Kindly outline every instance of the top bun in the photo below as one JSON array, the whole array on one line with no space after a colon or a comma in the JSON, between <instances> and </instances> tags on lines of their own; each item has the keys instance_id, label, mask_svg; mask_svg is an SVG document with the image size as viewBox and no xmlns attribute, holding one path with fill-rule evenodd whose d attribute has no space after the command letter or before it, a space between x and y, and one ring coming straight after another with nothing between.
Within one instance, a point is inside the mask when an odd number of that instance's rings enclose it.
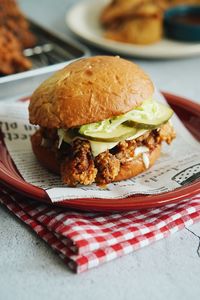
<instances>
[{"instance_id":1,"label":"top bun","mask_svg":"<svg viewBox=\"0 0 200 300\"><path fill-rule=\"evenodd\" d=\"M40 85L33 94L31 98L29 107L30 123L49 128L69 128L100 121L123 114L142 104L143 101L151 97L154 91L153 84L149 78L136 64L118 57L108 56L96 56L75 61L56 73Z\"/></svg>"}]
</instances>

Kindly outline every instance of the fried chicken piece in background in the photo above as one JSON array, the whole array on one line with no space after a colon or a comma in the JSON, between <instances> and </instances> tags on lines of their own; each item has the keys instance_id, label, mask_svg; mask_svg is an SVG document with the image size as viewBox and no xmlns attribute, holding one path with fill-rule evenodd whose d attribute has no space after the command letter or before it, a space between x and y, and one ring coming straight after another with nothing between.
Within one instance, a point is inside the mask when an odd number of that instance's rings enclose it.
<instances>
[{"instance_id":1,"label":"fried chicken piece in background","mask_svg":"<svg viewBox=\"0 0 200 300\"><path fill-rule=\"evenodd\" d=\"M146 19L142 18L136 18L133 20L127 21L121 24L119 29L119 27L113 30L108 30L105 35L105 37L109 39L114 40L121 42L137 44L145 45L154 43L158 41L162 38L162 22L160 18L150 18Z\"/></svg>"},{"instance_id":2,"label":"fried chicken piece in background","mask_svg":"<svg viewBox=\"0 0 200 300\"><path fill-rule=\"evenodd\" d=\"M21 45L16 37L7 29L3 27L0 27L0 74L5 74L7 75L27 70L31 68L31 62L22 54L22 50Z\"/></svg>"},{"instance_id":3,"label":"fried chicken piece in background","mask_svg":"<svg viewBox=\"0 0 200 300\"><path fill-rule=\"evenodd\" d=\"M0 0L0 75L7 75L25 71L30 69L32 65L31 61L26 58L23 53L23 49L26 48L33 47L36 43L36 39L34 35L30 31L28 22L23 15L17 5L16 0Z\"/></svg>"},{"instance_id":4,"label":"fried chicken piece in background","mask_svg":"<svg viewBox=\"0 0 200 300\"><path fill-rule=\"evenodd\" d=\"M118 0L113 2L104 9L101 15L101 22L106 29L105 37L122 42L137 44L150 44L158 41L162 38L163 28L162 24L163 22L163 13L166 6L165 2L160 0L144 0L146 1L138 0Z\"/></svg>"},{"instance_id":5,"label":"fried chicken piece in background","mask_svg":"<svg viewBox=\"0 0 200 300\"><path fill-rule=\"evenodd\" d=\"M18 39L21 44L23 49L24 48L32 47L36 44L36 39L34 35L30 32L29 27L28 21L27 21L17 5L16 1L14 0L0 0L0 26L2 26L6 28L13 33L17 39Z\"/></svg>"},{"instance_id":6,"label":"fried chicken piece in background","mask_svg":"<svg viewBox=\"0 0 200 300\"><path fill-rule=\"evenodd\" d=\"M141 11L141 7L143 11L144 14L144 8L143 10L144 5L149 4L154 5L156 4L159 8L164 9L166 8L166 1L164 0L114 0L104 8L100 17L100 19L101 23L105 26L107 26L111 25L116 22L116 23L121 19L127 18L133 16L138 12L136 11ZM149 8L147 8L147 13L149 13Z\"/></svg>"},{"instance_id":7,"label":"fried chicken piece in background","mask_svg":"<svg viewBox=\"0 0 200 300\"><path fill-rule=\"evenodd\" d=\"M184 4L200 4L200 0L113 0L110 4L105 7L100 17L100 22L106 29L105 33L105 37L109 39L127 43L146 45L154 43L158 41L162 38L163 32L163 17L165 10L172 6Z\"/></svg>"}]
</instances>

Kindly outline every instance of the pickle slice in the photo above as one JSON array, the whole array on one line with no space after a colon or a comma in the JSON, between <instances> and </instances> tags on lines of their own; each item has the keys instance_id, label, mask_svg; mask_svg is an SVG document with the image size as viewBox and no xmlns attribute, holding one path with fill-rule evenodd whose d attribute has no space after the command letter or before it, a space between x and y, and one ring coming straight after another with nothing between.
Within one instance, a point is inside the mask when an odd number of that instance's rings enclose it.
<instances>
[{"instance_id":1,"label":"pickle slice","mask_svg":"<svg viewBox=\"0 0 200 300\"><path fill-rule=\"evenodd\" d=\"M125 125L132 128L133 127L137 128L138 129L142 129L151 130L155 129L159 127L163 124L167 122L167 121L163 123L162 121L161 123L154 125L156 124L152 124L138 123L131 120L129 121L127 121L123 124Z\"/></svg>"},{"instance_id":2,"label":"pickle slice","mask_svg":"<svg viewBox=\"0 0 200 300\"><path fill-rule=\"evenodd\" d=\"M169 107L163 104L156 102L147 102L145 105L145 109L140 109L136 110L132 113L129 114L129 118L125 123L126 126L134 127L138 128L153 129L158 127L162 124L166 123L172 116L173 114L173 110Z\"/></svg>"},{"instance_id":3,"label":"pickle slice","mask_svg":"<svg viewBox=\"0 0 200 300\"><path fill-rule=\"evenodd\" d=\"M118 142L126 139L136 134L138 130L136 128L127 126L121 124L115 129L111 132L104 132L106 131L98 132L88 132L80 134L80 136L84 137L90 140L96 141L109 142Z\"/></svg>"}]
</instances>

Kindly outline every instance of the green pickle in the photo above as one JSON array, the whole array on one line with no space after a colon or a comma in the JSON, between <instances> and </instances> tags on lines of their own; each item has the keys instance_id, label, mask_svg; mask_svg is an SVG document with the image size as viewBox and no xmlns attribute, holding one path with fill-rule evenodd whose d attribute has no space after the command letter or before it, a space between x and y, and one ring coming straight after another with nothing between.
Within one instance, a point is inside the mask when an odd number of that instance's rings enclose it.
<instances>
[{"instance_id":1,"label":"green pickle","mask_svg":"<svg viewBox=\"0 0 200 300\"><path fill-rule=\"evenodd\" d=\"M81 135L86 138L90 140L96 141L109 142L116 142L124 140L130 137L135 135L138 130L134 127L126 126L122 124L121 124L111 132L104 132L106 131L93 132L82 134Z\"/></svg>"},{"instance_id":2,"label":"green pickle","mask_svg":"<svg viewBox=\"0 0 200 300\"><path fill-rule=\"evenodd\" d=\"M173 114L173 110L169 107L161 103L153 101L146 101L140 108L130 112L130 118L125 123L126 125L131 127L133 126L139 128L152 129L156 128L165 123L171 118Z\"/></svg>"},{"instance_id":3,"label":"green pickle","mask_svg":"<svg viewBox=\"0 0 200 300\"><path fill-rule=\"evenodd\" d=\"M90 124L87 124L80 127L78 133L81 136L93 141L112 142L116 142L124 140L136 135L138 131L142 129L151 130L157 128L161 125L165 123L171 118L173 114L173 110L169 107L165 105L155 101L151 100L145 100L141 106L130 111L122 115L99 122Z\"/></svg>"}]
</instances>

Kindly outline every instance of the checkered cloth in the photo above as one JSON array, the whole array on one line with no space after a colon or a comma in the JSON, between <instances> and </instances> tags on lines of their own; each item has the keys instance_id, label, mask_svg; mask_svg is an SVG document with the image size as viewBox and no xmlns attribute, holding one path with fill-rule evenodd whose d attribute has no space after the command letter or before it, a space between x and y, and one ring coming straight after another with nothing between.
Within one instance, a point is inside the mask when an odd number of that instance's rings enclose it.
<instances>
[{"instance_id":1,"label":"checkered cloth","mask_svg":"<svg viewBox=\"0 0 200 300\"><path fill-rule=\"evenodd\" d=\"M0 203L5 206L19 218L28 225L59 254L73 271L79 273L97 266L129 253L150 244L155 241L162 239L179 230L185 226L189 226L200 220L200 195L196 196L191 199L178 204L168 205L160 208L111 214L109 213L95 213L77 212L39 203L22 196L2 187L0 190Z\"/></svg>"}]
</instances>

